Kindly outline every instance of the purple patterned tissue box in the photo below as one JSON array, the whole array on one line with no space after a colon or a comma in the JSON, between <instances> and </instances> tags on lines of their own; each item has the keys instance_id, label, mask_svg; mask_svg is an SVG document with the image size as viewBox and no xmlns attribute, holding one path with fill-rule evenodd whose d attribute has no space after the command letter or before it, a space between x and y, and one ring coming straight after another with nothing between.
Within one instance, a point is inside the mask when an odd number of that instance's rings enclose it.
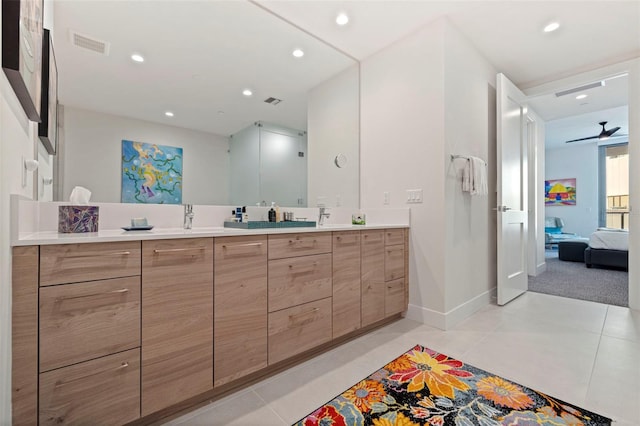
<instances>
[{"instance_id":1,"label":"purple patterned tissue box","mask_svg":"<svg viewBox=\"0 0 640 426\"><path fill-rule=\"evenodd\" d=\"M80 205L72 206L59 206L58 225L58 233L78 233L97 232L98 230L99 214L99 206L84 206Z\"/></svg>"}]
</instances>

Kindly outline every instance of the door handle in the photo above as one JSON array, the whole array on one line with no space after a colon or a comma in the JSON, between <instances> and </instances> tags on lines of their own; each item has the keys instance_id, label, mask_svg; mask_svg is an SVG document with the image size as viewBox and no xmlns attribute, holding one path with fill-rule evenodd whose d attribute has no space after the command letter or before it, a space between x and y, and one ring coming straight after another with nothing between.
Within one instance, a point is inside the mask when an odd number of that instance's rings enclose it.
<instances>
[{"instance_id":1,"label":"door handle","mask_svg":"<svg viewBox=\"0 0 640 426\"><path fill-rule=\"evenodd\" d=\"M512 209L506 206L499 206L496 208L491 209L495 211L505 212L511 210L513 210Z\"/></svg>"}]
</instances>

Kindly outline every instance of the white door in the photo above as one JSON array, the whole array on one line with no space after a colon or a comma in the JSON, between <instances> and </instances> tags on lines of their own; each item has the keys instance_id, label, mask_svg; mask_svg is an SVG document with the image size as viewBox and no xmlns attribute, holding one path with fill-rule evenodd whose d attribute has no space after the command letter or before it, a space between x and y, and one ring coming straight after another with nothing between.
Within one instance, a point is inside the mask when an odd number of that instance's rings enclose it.
<instances>
[{"instance_id":1,"label":"white door","mask_svg":"<svg viewBox=\"0 0 640 426\"><path fill-rule=\"evenodd\" d=\"M527 139L525 135L526 129L526 96L509 80L502 74L497 74L497 209L497 303L502 306L528 290L527 260L527 224L528 220L527 203Z\"/></svg>"}]
</instances>

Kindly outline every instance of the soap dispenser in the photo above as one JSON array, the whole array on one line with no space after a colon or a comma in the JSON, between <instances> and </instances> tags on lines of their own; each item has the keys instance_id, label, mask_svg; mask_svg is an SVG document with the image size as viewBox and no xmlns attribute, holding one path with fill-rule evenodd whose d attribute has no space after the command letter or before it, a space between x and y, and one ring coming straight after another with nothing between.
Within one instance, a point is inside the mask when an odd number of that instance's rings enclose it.
<instances>
[{"instance_id":1,"label":"soap dispenser","mask_svg":"<svg viewBox=\"0 0 640 426\"><path fill-rule=\"evenodd\" d=\"M275 220L276 222L280 222L281 220L280 208L276 203L275 208Z\"/></svg>"},{"instance_id":2,"label":"soap dispenser","mask_svg":"<svg viewBox=\"0 0 640 426\"><path fill-rule=\"evenodd\" d=\"M268 221L271 222L276 222L276 218L275 203L273 202L272 201L271 208L268 213Z\"/></svg>"}]
</instances>

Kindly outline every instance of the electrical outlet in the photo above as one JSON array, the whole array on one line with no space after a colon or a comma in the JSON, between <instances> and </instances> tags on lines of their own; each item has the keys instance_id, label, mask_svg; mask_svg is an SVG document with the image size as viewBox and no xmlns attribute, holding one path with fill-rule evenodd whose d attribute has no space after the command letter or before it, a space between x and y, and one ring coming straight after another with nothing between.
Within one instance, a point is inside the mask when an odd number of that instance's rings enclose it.
<instances>
[{"instance_id":1,"label":"electrical outlet","mask_svg":"<svg viewBox=\"0 0 640 426\"><path fill-rule=\"evenodd\" d=\"M385 191L383 194L384 201L384 205L389 205L390 203L390 195L388 191Z\"/></svg>"}]
</instances>

